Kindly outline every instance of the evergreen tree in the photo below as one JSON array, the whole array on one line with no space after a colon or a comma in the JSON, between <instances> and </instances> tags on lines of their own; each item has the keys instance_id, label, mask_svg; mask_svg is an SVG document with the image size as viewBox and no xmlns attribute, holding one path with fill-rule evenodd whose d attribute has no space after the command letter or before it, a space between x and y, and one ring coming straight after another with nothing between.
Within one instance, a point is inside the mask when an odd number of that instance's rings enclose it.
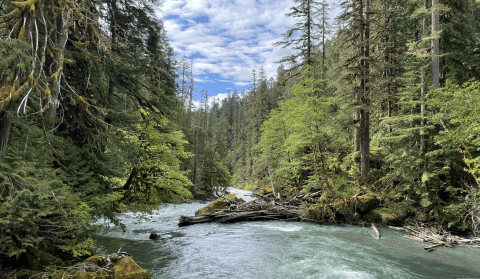
<instances>
[{"instance_id":1,"label":"evergreen tree","mask_svg":"<svg viewBox=\"0 0 480 279\"><path fill-rule=\"evenodd\" d=\"M287 62L290 66L287 72L290 72L290 76L293 74L298 75L302 67L313 64L313 52L318 36L317 34L319 25L315 20L319 12L319 7L320 3L312 0L297 0L293 1L298 5L291 8L292 11L285 15L291 17L298 18L298 20L293 28L282 34L284 36L284 40L276 43L277 46L281 46L284 48L292 47L295 54L283 58L277 63L283 63ZM325 11L322 9L322 16Z\"/></svg>"}]
</instances>

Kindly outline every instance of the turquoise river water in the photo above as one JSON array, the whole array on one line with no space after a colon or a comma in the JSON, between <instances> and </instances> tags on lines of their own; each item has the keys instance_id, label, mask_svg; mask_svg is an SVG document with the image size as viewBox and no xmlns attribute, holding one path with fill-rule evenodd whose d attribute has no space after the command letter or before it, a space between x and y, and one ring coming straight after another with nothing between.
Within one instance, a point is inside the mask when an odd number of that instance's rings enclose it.
<instances>
[{"instance_id":1,"label":"turquoise river water","mask_svg":"<svg viewBox=\"0 0 480 279\"><path fill-rule=\"evenodd\" d=\"M322 225L306 223L274 221L246 222L230 224L207 223L184 227L177 227L180 215L191 215L205 204L193 203L175 205L169 204L160 206L154 215L149 215L149 221L137 217L132 213L122 214L120 218L127 227L127 232L123 232L120 228L113 226L106 232L97 235L95 241L97 251L104 253L113 253L119 250L128 252L139 265L148 270L153 278L237 278L241 279L254 278L440 278L480 278L480 252L465 247L449 248L438 247L432 252L424 251L425 244L404 238L402 232L380 227L382 238L377 241L371 228L346 225ZM230 191L247 200L251 200L250 192L231 188ZM152 232L160 234L162 238L150 241L149 236Z\"/></svg>"}]
</instances>

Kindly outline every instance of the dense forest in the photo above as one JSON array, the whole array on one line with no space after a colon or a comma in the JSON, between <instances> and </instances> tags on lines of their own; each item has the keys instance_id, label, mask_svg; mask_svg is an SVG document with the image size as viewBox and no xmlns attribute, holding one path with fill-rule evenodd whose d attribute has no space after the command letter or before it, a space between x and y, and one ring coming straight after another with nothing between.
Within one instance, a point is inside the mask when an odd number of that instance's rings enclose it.
<instances>
[{"instance_id":1,"label":"dense forest","mask_svg":"<svg viewBox=\"0 0 480 279\"><path fill-rule=\"evenodd\" d=\"M280 64L275 78L269 78L263 69L252 70L250 89L243 92L231 91L227 98L210 106L209 92L203 91L201 106L193 107L195 69L189 59L176 59L161 20L155 14L156 1L140 0L70 1L32 0L12 2L1 0L0 8L0 259L19 258L33 247L46 246L75 257L89 254L96 228L90 224L98 218L105 218L121 226L114 213L126 211L149 212L161 203L211 198L218 190L230 186L287 196L322 190L322 197L303 213L310 218L362 220L354 204L357 196L368 194L374 197L384 217L406 224L414 222L432 222L458 232L480 232L480 3L469 0L448 1L350 0L340 4L343 11L333 22L329 17L331 6L325 1L297 0L288 15L298 22L276 45L294 50L295 55L277 58Z\"/></svg>"}]
</instances>

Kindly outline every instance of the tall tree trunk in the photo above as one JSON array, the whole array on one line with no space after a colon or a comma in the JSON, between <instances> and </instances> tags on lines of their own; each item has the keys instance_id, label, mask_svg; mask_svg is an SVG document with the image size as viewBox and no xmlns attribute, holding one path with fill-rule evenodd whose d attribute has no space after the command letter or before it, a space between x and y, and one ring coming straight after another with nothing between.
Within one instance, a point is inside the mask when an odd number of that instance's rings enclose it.
<instances>
[{"instance_id":1,"label":"tall tree trunk","mask_svg":"<svg viewBox=\"0 0 480 279\"><path fill-rule=\"evenodd\" d=\"M427 123L425 115L426 109L425 97L426 93L426 83L425 60L426 59L422 58L421 79L421 105L420 109L421 117L421 124L422 130L419 132L421 133L420 140L420 154L422 158L426 155L427 151L428 141L426 133L423 128L425 127ZM427 22L427 18L424 14L422 25L422 39L426 38ZM426 11L428 5L427 0L424 0L424 8Z\"/></svg>"},{"instance_id":2,"label":"tall tree trunk","mask_svg":"<svg viewBox=\"0 0 480 279\"><path fill-rule=\"evenodd\" d=\"M53 74L57 75L53 82L52 89L53 89L52 96L52 101L49 105L46 115L51 118L55 118L58 105L58 102L61 90L61 80L63 76L63 55L68 36L66 32L65 25L65 20L67 20L68 13L67 9L63 9L61 15L56 18L56 29L57 31L55 37L55 47L62 50L55 54L55 64L53 68Z\"/></svg>"},{"instance_id":3,"label":"tall tree trunk","mask_svg":"<svg viewBox=\"0 0 480 279\"><path fill-rule=\"evenodd\" d=\"M431 42L432 50L432 80L434 89L440 88L439 78L440 80L440 74L439 53L440 55L439 38L440 34L439 33L439 0L432 0L432 36L433 38Z\"/></svg>"},{"instance_id":4,"label":"tall tree trunk","mask_svg":"<svg viewBox=\"0 0 480 279\"><path fill-rule=\"evenodd\" d=\"M189 121L191 124L192 119L191 118L192 110L193 94L194 86L193 69L193 60L191 60L190 71L190 80L189 97L189 104L188 109Z\"/></svg>"},{"instance_id":5,"label":"tall tree trunk","mask_svg":"<svg viewBox=\"0 0 480 279\"><path fill-rule=\"evenodd\" d=\"M197 169L197 156L198 158L197 149L197 142L198 138L197 133L197 128L195 128L194 133L194 153L193 172L193 187L192 191L195 196L196 191L196 187Z\"/></svg>"},{"instance_id":6,"label":"tall tree trunk","mask_svg":"<svg viewBox=\"0 0 480 279\"><path fill-rule=\"evenodd\" d=\"M115 51L117 42L116 40L117 36L116 16L117 6L117 0L113 0L109 1L109 7L110 27L112 47L112 50ZM108 103L111 109L113 106L113 100L115 85L115 71L113 65L109 68L108 93Z\"/></svg>"},{"instance_id":7,"label":"tall tree trunk","mask_svg":"<svg viewBox=\"0 0 480 279\"><path fill-rule=\"evenodd\" d=\"M325 47L326 29L326 4L326 0L323 0L322 7L322 59L321 70L322 78L326 77L325 76L325 62L326 56Z\"/></svg>"},{"instance_id":8,"label":"tall tree trunk","mask_svg":"<svg viewBox=\"0 0 480 279\"><path fill-rule=\"evenodd\" d=\"M361 109L356 108L354 114L354 151L358 152L355 158L355 162L358 163L359 169L361 169L361 143L362 135L361 137L362 132L361 127ZM364 54L364 30L363 7L363 0L359 0L360 6L358 10L358 20L360 21L359 26L359 47L358 52L359 50L358 56L363 58ZM363 92L356 92L355 91L354 99L354 103L358 105L362 102L362 96ZM360 65L361 87L363 91L364 83L364 73L363 60L361 60Z\"/></svg>"},{"instance_id":9,"label":"tall tree trunk","mask_svg":"<svg viewBox=\"0 0 480 279\"><path fill-rule=\"evenodd\" d=\"M185 86L186 82L185 77L185 70L186 72L185 66L186 62L186 58L185 57L181 59L182 67L182 78L181 95L182 103L184 103L186 98L185 95L186 95Z\"/></svg>"},{"instance_id":10,"label":"tall tree trunk","mask_svg":"<svg viewBox=\"0 0 480 279\"><path fill-rule=\"evenodd\" d=\"M308 65L312 65L311 56L311 27L312 29L311 20L311 9L310 0L307 0L307 21L306 25L307 29L307 63Z\"/></svg>"},{"instance_id":11,"label":"tall tree trunk","mask_svg":"<svg viewBox=\"0 0 480 279\"><path fill-rule=\"evenodd\" d=\"M370 21L370 0L366 0L365 11L365 18L364 23L365 29L364 37L365 41L364 46L364 55L363 68L362 87L363 91L362 100L362 108L360 111L360 116L361 120L360 124L361 136L361 147L360 151L361 159L361 175L362 179L366 179L368 175L369 169L369 160L370 162L369 154L370 134L369 130L370 122L370 115L369 108L370 104L369 99L370 90L368 85L369 65L369 55Z\"/></svg>"},{"instance_id":12,"label":"tall tree trunk","mask_svg":"<svg viewBox=\"0 0 480 279\"><path fill-rule=\"evenodd\" d=\"M10 120L8 117L6 112L2 112L1 114L0 112L0 159L2 159L8 143L9 135L11 124Z\"/></svg>"}]
</instances>

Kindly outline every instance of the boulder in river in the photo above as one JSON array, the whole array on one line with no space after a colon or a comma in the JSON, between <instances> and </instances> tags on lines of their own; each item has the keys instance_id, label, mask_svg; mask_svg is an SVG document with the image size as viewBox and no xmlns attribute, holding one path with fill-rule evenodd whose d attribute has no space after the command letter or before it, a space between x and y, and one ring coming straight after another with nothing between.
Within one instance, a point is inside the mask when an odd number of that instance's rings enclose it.
<instances>
[{"instance_id":1,"label":"boulder in river","mask_svg":"<svg viewBox=\"0 0 480 279\"><path fill-rule=\"evenodd\" d=\"M234 194L228 194L226 195L221 197L213 201L209 204L208 205L201 208L195 212L195 216L199 216L204 214L207 213L214 213L219 211L229 206L234 205L245 203L244 199L239 198Z\"/></svg>"},{"instance_id":2,"label":"boulder in river","mask_svg":"<svg viewBox=\"0 0 480 279\"><path fill-rule=\"evenodd\" d=\"M151 233L149 237L149 239L155 240L159 238L161 236L155 233Z\"/></svg>"}]
</instances>

